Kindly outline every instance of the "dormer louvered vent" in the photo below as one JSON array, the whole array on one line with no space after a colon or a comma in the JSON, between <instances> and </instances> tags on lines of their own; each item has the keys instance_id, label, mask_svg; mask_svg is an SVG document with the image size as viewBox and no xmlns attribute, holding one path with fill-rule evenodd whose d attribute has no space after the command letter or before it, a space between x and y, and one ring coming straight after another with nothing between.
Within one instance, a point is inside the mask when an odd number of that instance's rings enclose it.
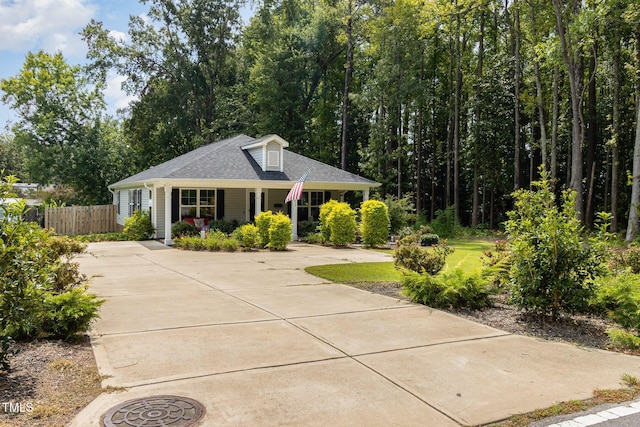
<instances>
[{"instance_id":1,"label":"dormer louvered vent","mask_svg":"<svg viewBox=\"0 0 640 427\"><path fill-rule=\"evenodd\" d=\"M288 147L289 143L277 135L268 135L242 147L243 150L247 151L260 166L263 171L270 171L283 172L284 168L283 161L283 154L284 148Z\"/></svg>"}]
</instances>

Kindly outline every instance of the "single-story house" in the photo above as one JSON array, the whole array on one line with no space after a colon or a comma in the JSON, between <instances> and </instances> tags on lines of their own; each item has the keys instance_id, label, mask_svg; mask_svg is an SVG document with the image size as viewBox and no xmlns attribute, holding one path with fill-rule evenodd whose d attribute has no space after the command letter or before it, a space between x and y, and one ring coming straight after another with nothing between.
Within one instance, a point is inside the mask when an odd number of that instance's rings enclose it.
<instances>
[{"instance_id":1,"label":"single-story house","mask_svg":"<svg viewBox=\"0 0 640 427\"><path fill-rule=\"evenodd\" d=\"M257 139L242 134L234 137L204 146L110 185L109 189L113 194L113 203L117 205L117 221L120 225L138 209L150 209L152 222L156 230L156 238L164 239L165 244L171 244L171 226L181 220L197 220L200 225L205 221L216 219L235 220L241 223L253 221L255 216L264 210L281 211L291 217L293 228L292 239L297 239L297 221L318 219L320 205L331 199L342 200L346 191L360 191L366 201L371 189L381 184L287 150L288 142L276 135L269 135ZM290 189L308 171L301 200L284 203Z\"/></svg>"}]
</instances>

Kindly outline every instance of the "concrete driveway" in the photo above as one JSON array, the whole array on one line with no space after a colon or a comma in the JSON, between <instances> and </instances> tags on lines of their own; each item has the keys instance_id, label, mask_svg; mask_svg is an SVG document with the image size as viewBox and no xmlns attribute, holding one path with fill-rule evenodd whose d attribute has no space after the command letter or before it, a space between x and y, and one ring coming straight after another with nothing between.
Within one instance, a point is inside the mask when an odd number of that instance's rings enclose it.
<instances>
[{"instance_id":1,"label":"concrete driveway","mask_svg":"<svg viewBox=\"0 0 640 427\"><path fill-rule=\"evenodd\" d=\"M114 406L131 399L160 395L177 395L195 399L207 408L201 425L288 426L362 425L435 426L480 425L568 400L589 398L595 388L620 388L622 373L640 377L640 358L513 335L436 310L341 285L327 283L303 271L309 265L392 260L388 255L357 249L336 249L292 243L288 252L214 253L190 252L167 248L155 242L112 242L91 244L79 261L83 272L92 278L91 289L107 300L91 333L94 350L100 373L107 376L103 385L127 388L122 392L102 394L76 417L71 426L98 426L101 415Z\"/></svg>"}]
</instances>

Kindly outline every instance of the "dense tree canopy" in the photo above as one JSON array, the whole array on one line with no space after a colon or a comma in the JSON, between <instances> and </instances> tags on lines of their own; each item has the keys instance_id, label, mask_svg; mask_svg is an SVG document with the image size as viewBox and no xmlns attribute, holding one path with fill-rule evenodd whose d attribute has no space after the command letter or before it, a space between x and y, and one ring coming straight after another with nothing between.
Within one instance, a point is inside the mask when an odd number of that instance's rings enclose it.
<instances>
[{"instance_id":1,"label":"dense tree canopy","mask_svg":"<svg viewBox=\"0 0 640 427\"><path fill-rule=\"evenodd\" d=\"M128 38L116 40L101 22L89 22L83 33L89 47L90 75L100 82L110 69L126 77L124 87L135 96L122 124L123 138L106 142L112 163L123 149L131 163L117 169L136 171L220 138L243 132L255 136L276 132L292 143L290 149L382 182L381 195L412 196L417 212L431 220L437 211L455 205L454 214L464 225L499 227L512 204L512 190L529 187L539 176L539 166L543 163L558 193L565 188L576 189L578 216L589 225L598 211L612 211L614 230L629 222L633 237L639 227L635 206L640 206L640 136L636 134L640 88L640 6L633 0L578 1L574 0L395 0L388 2L341 0L272 0L256 3L254 17L242 24L239 0L143 0L149 6L147 18L131 17ZM67 129L57 130L35 116L24 116L15 142L33 149L28 161L42 164L41 171L50 170L52 163L40 154L57 145L73 147L75 157L84 153ZM80 124L87 141L103 127L88 126L102 106L89 90L57 99ZM21 113L19 90L4 83L4 99ZM89 113L81 120L72 114L80 109ZM73 78L80 82L79 70L71 67ZM28 56L25 70L36 56ZM639 159L634 169L634 151Z\"/></svg>"}]
</instances>

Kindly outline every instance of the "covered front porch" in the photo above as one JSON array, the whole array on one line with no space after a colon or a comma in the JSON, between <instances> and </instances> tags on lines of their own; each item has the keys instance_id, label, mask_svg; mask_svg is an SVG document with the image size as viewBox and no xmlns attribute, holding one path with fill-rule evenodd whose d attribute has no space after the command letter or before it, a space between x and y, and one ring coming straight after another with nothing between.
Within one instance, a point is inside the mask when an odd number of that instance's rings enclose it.
<instances>
[{"instance_id":1,"label":"covered front porch","mask_svg":"<svg viewBox=\"0 0 640 427\"><path fill-rule=\"evenodd\" d=\"M284 202L290 188L269 188L261 187L247 188L219 187L193 183L187 183L174 186L170 184L156 185L150 188L148 205L150 209L152 222L156 230L156 238L163 239L165 244L172 245L171 228L178 221L193 222L200 226L207 226L211 221L223 219L241 224L253 221L256 215L264 211L282 212L292 218L292 240L298 240L298 222L318 220L320 206L331 199L343 201L346 191L355 191L346 189L305 188L299 201ZM369 199L369 188L359 190L364 201Z\"/></svg>"}]
</instances>

